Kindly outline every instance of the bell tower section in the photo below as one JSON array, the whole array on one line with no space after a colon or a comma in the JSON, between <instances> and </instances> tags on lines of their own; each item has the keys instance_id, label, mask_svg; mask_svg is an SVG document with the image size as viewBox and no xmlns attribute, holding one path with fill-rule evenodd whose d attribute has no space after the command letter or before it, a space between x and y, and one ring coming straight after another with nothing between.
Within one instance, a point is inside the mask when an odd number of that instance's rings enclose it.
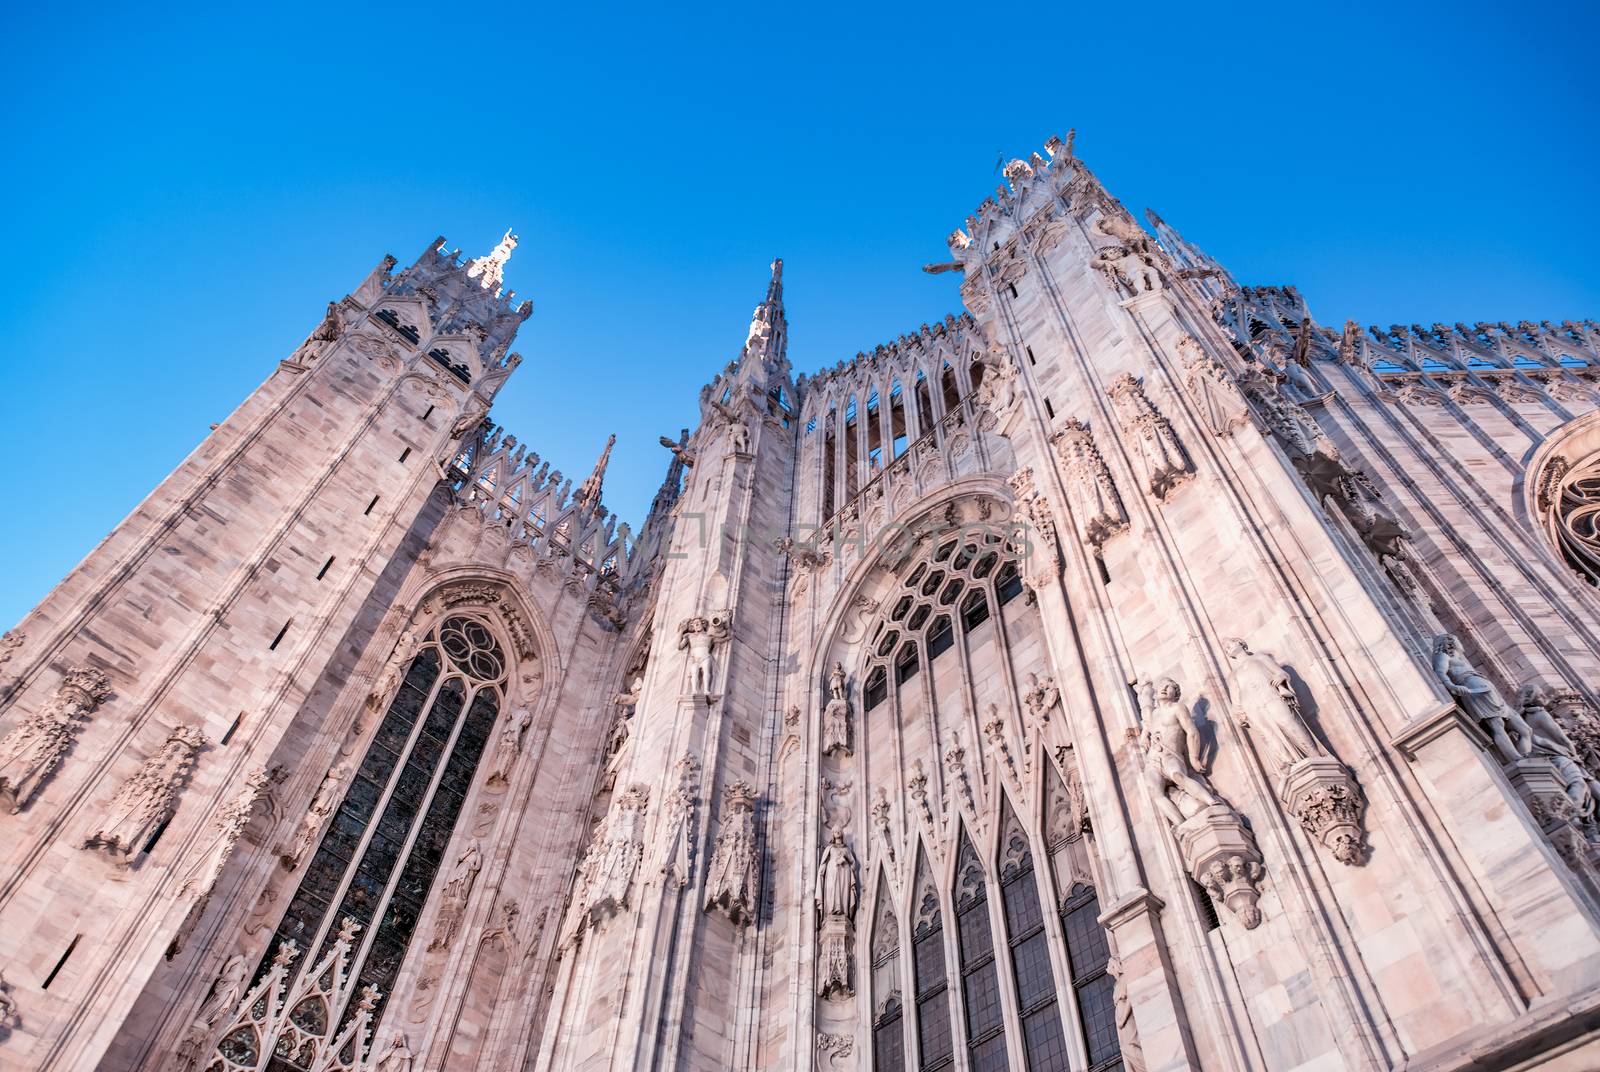
<instances>
[{"instance_id":1,"label":"bell tower section","mask_svg":"<svg viewBox=\"0 0 1600 1072\"><path fill-rule=\"evenodd\" d=\"M236 839L286 775L283 761L316 732L332 695L345 680L446 500L446 469L520 359L507 348L531 306L502 291L502 272L517 239L509 232L491 254L464 263L438 240L398 274L389 256L350 294L329 306L314 330L223 423L8 635L0 690L0 835L6 862L0 884L0 965L18 1016L0 1059L3 1068L76 1069L95 1067L164 959L177 953L204 915Z\"/></svg>"}]
</instances>

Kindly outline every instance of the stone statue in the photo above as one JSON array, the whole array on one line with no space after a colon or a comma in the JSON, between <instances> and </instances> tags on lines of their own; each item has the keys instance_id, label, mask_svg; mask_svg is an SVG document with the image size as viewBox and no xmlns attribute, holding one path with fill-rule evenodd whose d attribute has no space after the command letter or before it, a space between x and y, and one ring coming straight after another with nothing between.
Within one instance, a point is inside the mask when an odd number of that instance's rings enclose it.
<instances>
[{"instance_id":1,"label":"stone statue","mask_svg":"<svg viewBox=\"0 0 1600 1072\"><path fill-rule=\"evenodd\" d=\"M854 857L844 842L843 828L837 825L830 827L829 840L819 861L815 897L815 904L820 914L819 941L818 994L825 997L835 992L852 993L852 938L853 916L857 905L858 891Z\"/></svg>"},{"instance_id":2,"label":"stone statue","mask_svg":"<svg viewBox=\"0 0 1600 1072\"><path fill-rule=\"evenodd\" d=\"M503 785L509 781L512 766L520 753L525 732L531 724L531 709L523 708L513 712L502 725L496 757L497 763L488 780L491 784Z\"/></svg>"},{"instance_id":3,"label":"stone statue","mask_svg":"<svg viewBox=\"0 0 1600 1072\"><path fill-rule=\"evenodd\" d=\"M210 996L202 1005L197 1015L197 1022L202 1022L208 1027L220 1027L228 1016L234 1012L244 994L248 968L245 956L236 952L225 963L215 983Z\"/></svg>"},{"instance_id":4,"label":"stone statue","mask_svg":"<svg viewBox=\"0 0 1600 1072\"><path fill-rule=\"evenodd\" d=\"M1233 667L1230 689L1241 716L1241 725L1251 730L1272 770L1282 774L1298 761L1327 753L1305 724L1294 689L1285 668L1265 654L1252 652L1244 640L1234 637L1223 641L1224 650Z\"/></svg>"},{"instance_id":5,"label":"stone statue","mask_svg":"<svg viewBox=\"0 0 1600 1072\"><path fill-rule=\"evenodd\" d=\"M414 625L402 630L378 679L368 697L369 704L375 708L392 698L401 683L414 652L417 631Z\"/></svg>"},{"instance_id":6,"label":"stone statue","mask_svg":"<svg viewBox=\"0 0 1600 1072\"><path fill-rule=\"evenodd\" d=\"M342 326L337 302L330 301L324 318L310 336L310 341L329 342L337 340L340 334Z\"/></svg>"},{"instance_id":7,"label":"stone statue","mask_svg":"<svg viewBox=\"0 0 1600 1072\"><path fill-rule=\"evenodd\" d=\"M830 674L829 683L830 698L824 711L822 734L822 753L827 754L838 752L850 755L850 733L851 711L846 692L845 674L841 662L836 662Z\"/></svg>"},{"instance_id":8,"label":"stone statue","mask_svg":"<svg viewBox=\"0 0 1600 1072\"><path fill-rule=\"evenodd\" d=\"M298 866L316 839L325 821L335 808L340 790L351 775L351 767L346 763L338 763L327 772L319 786L290 846L280 857L280 861L285 868L291 870Z\"/></svg>"},{"instance_id":9,"label":"stone statue","mask_svg":"<svg viewBox=\"0 0 1600 1072\"><path fill-rule=\"evenodd\" d=\"M1114 954L1107 959L1106 971L1113 979L1113 1004L1122 1064L1124 1072L1145 1072L1146 1065L1124 977L1124 969L1119 956Z\"/></svg>"},{"instance_id":10,"label":"stone statue","mask_svg":"<svg viewBox=\"0 0 1600 1072\"><path fill-rule=\"evenodd\" d=\"M1582 761L1577 747L1550 710L1550 689L1530 684L1521 689L1519 700L1522 716L1532 733L1534 755L1544 757L1551 765L1561 783L1563 791L1571 802L1578 822L1591 827L1600 817L1600 781L1586 767Z\"/></svg>"},{"instance_id":11,"label":"stone statue","mask_svg":"<svg viewBox=\"0 0 1600 1072\"><path fill-rule=\"evenodd\" d=\"M1492 736L1505 762L1513 763L1530 755L1533 747L1533 732L1519 713L1508 706L1494 685L1476 670L1466 657L1459 639L1452 634L1444 633L1436 638L1434 646L1434 669L1464 712L1480 722ZM1508 733L1508 728L1517 738L1514 744Z\"/></svg>"},{"instance_id":12,"label":"stone statue","mask_svg":"<svg viewBox=\"0 0 1600 1072\"><path fill-rule=\"evenodd\" d=\"M1187 804L1189 815L1221 802L1206 780L1201 738L1188 707L1181 702L1181 688L1168 676L1155 685L1146 679L1138 685L1143 727L1138 739L1143 752L1143 776L1152 793L1159 811L1175 827L1183 823Z\"/></svg>"},{"instance_id":13,"label":"stone statue","mask_svg":"<svg viewBox=\"0 0 1600 1072\"><path fill-rule=\"evenodd\" d=\"M91 668L75 667L66 672L55 694L36 711L15 725L0 743L0 802L13 814L20 811L57 766L71 745L81 719L86 719L110 693L110 683L103 673Z\"/></svg>"},{"instance_id":14,"label":"stone statue","mask_svg":"<svg viewBox=\"0 0 1600 1072\"><path fill-rule=\"evenodd\" d=\"M410 1049L403 1031L397 1030L392 1035L388 1049L373 1067L373 1072L412 1072L414 1056Z\"/></svg>"},{"instance_id":15,"label":"stone statue","mask_svg":"<svg viewBox=\"0 0 1600 1072\"><path fill-rule=\"evenodd\" d=\"M458 857L443 892L442 903L434 937L427 948L431 951L447 948L453 940L472 889L482 864L481 855L477 841L473 839Z\"/></svg>"},{"instance_id":16,"label":"stone statue","mask_svg":"<svg viewBox=\"0 0 1600 1072\"><path fill-rule=\"evenodd\" d=\"M208 997L202 1004L186 1033L177 1045L175 1069L187 1072L197 1066L216 1040L216 1035L232 1021L244 991L248 968L244 956L236 953L226 961Z\"/></svg>"},{"instance_id":17,"label":"stone statue","mask_svg":"<svg viewBox=\"0 0 1600 1072\"><path fill-rule=\"evenodd\" d=\"M1546 753L1558 752L1576 759L1580 756L1577 746L1556 719L1550 709L1549 689L1534 683L1523 687L1519 695L1519 707L1523 720L1529 726L1535 748Z\"/></svg>"},{"instance_id":18,"label":"stone statue","mask_svg":"<svg viewBox=\"0 0 1600 1072\"><path fill-rule=\"evenodd\" d=\"M830 828L829 840L823 851L819 865L815 897L816 906L823 917L853 918L858 900L858 888L855 859L844 841L844 833L841 827L834 826Z\"/></svg>"},{"instance_id":19,"label":"stone statue","mask_svg":"<svg viewBox=\"0 0 1600 1072\"><path fill-rule=\"evenodd\" d=\"M1091 229L1094 233L1112 239L1114 244L1097 249L1089 262L1091 267L1103 273L1115 288L1131 296L1161 290L1162 284L1153 253L1153 244L1148 234L1134 224L1113 213L1100 215Z\"/></svg>"},{"instance_id":20,"label":"stone statue","mask_svg":"<svg viewBox=\"0 0 1600 1072\"><path fill-rule=\"evenodd\" d=\"M713 652L714 645L727 639L730 633L726 615L714 615L708 618L701 616L692 617L681 623L679 649L688 651L692 693L696 695L709 695L715 675Z\"/></svg>"},{"instance_id":21,"label":"stone statue","mask_svg":"<svg viewBox=\"0 0 1600 1072\"><path fill-rule=\"evenodd\" d=\"M729 785L724 794L724 803L713 855L708 872L706 909L724 911L737 926L744 926L754 920L759 894L759 859L754 812L756 793L742 781Z\"/></svg>"},{"instance_id":22,"label":"stone statue","mask_svg":"<svg viewBox=\"0 0 1600 1072\"><path fill-rule=\"evenodd\" d=\"M879 785L876 791L874 803L871 809L874 827L882 843L884 852L888 860L893 863L896 857L891 822L891 806L885 789Z\"/></svg>"},{"instance_id":23,"label":"stone statue","mask_svg":"<svg viewBox=\"0 0 1600 1072\"><path fill-rule=\"evenodd\" d=\"M150 757L119 789L102 811L98 824L84 839L81 847L102 850L119 865L127 866L140 854L158 829L170 819L176 808L179 793L187 783L198 752L209 744L200 730L189 727L178 727L171 732L161 750Z\"/></svg>"}]
</instances>

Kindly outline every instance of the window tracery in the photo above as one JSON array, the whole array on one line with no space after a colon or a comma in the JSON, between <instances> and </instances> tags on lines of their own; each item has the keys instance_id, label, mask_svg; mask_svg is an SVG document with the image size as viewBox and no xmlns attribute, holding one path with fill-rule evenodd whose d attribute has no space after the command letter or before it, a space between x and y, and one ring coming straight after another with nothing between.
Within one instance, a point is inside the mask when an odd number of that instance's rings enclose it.
<instances>
[{"instance_id":1,"label":"window tracery","mask_svg":"<svg viewBox=\"0 0 1600 1072\"><path fill-rule=\"evenodd\" d=\"M446 619L421 642L308 866L257 971L257 989L281 965L276 992L297 996L304 985L295 981L284 952L296 949L303 964L338 964L338 985L322 985L311 1002L298 998L286 1019L276 1015L265 995L256 999L253 1045L272 1052L271 1072L306 1071L332 1055L329 1046L348 1044L350 1022L360 1016L375 1024L418 927L502 704L507 665L504 650L487 625L473 616L457 614ZM225 1046L211 1069L232 1069Z\"/></svg>"},{"instance_id":2,"label":"window tracery","mask_svg":"<svg viewBox=\"0 0 1600 1072\"><path fill-rule=\"evenodd\" d=\"M1559 456L1551 459L1544 467L1539 492L1539 506L1544 510L1546 528L1562 558L1590 584L1600 586L1600 452L1596 452L1574 464Z\"/></svg>"},{"instance_id":3,"label":"window tracery","mask_svg":"<svg viewBox=\"0 0 1600 1072\"><path fill-rule=\"evenodd\" d=\"M919 852L910 904L906 1046L917 1045L911 1067L925 1072L954 1066L955 1035L966 1048L965 1067L977 1072L992 1069L1065 1072L1074 1054L1089 1053L1092 1072L1120 1069L1106 934L1098 922L1099 905L1094 892L1088 819L1071 745L1045 753L1042 738L1029 737L1017 759L1043 765L1036 802L1020 812L1012 802L1021 786L978 794L961 809L970 821L996 823L1000 833L993 869L979 856L963 821L952 830L955 876L949 892L954 934L947 965L940 916L941 899ZM977 531L937 539L924 555L899 567L887 593L879 596L881 620L864 636L862 733L876 740L866 746L867 778L876 780L873 757L931 755L936 769L949 741L972 740L974 712L998 712L1034 734L1040 722L1023 717L1021 697L1030 673L1048 675L1041 620L1019 576L1019 551L1003 534ZM952 807L960 791L947 779L933 806ZM878 1057L877 1072L899 1066ZM951 1016L959 1017L965 1030L954 1031Z\"/></svg>"},{"instance_id":4,"label":"window tracery","mask_svg":"<svg viewBox=\"0 0 1600 1072\"><path fill-rule=\"evenodd\" d=\"M875 1072L904 1072L904 1040L902 1032L903 1006L899 972L899 936L898 925L885 881L880 877L872 936L873 1062Z\"/></svg>"},{"instance_id":5,"label":"window tracery","mask_svg":"<svg viewBox=\"0 0 1600 1072\"><path fill-rule=\"evenodd\" d=\"M995 960L995 950L987 903L987 888L983 867L964 829L959 836L956 879L953 896L957 918L957 936L970 1068L975 1072L1006 1072L1009 1067L1004 1030L1004 1017Z\"/></svg>"},{"instance_id":6,"label":"window tracery","mask_svg":"<svg viewBox=\"0 0 1600 1072\"><path fill-rule=\"evenodd\" d=\"M913 964L917 1022L916 1027L919 1047L921 1072L936 1072L953 1067L954 1047L950 1015L951 1011L944 951L944 938L939 900L925 856L919 850L916 873L913 926Z\"/></svg>"}]
</instances>

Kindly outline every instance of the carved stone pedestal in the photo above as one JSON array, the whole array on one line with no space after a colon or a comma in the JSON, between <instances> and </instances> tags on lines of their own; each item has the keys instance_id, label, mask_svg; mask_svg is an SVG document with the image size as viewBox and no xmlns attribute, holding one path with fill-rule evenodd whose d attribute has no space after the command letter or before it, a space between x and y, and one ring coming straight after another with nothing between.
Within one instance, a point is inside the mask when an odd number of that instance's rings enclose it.
<instances>
[{"instance_id":1,"label":"carved stone pedestal","mask_svg":"<svg viewBox=\"0 0 1600 1072\"><path fill-rule=\"evenodd\" d=\"M1193 876L1219 904L1223 905L1249 930L1261 923L1259 882L1264 876L1262 856L1251 833L1236 813L1225 804L1214 804L1198 812L1176 827L1175 831L1185 862Z\"/></svg>"},{"instance_id":2,"label":"carved stone pedestal","mask_svg":"<svg viewBox=\"0 0 1600 1072\"><path fill-rule=\"evenodd\" d=\"M836 993L849 996L854 994L851 976L850 952L853 942L849 920L838 917L828 917L821 922L820 932L818 974L818 995L825 998Z\"/></svg>"},{"instance_id":3,"label":"carved stone pedestal","mask_svg":"<svg viewBox=\"0 0 1600 1072\"><path fill-rule=\"evenodd\" d=\"M1578 817L1577 808L1566 789L1566 781L1550 757L1535 755L1507 765L1505 769L1510 783L1528 806L1546 839L1572 871L1589 889L1592 895L1600 897L1600 847L1588 839Z\"/></svg>"},{"instance_id":4,"label":"carved stone pedestal","mask_svg":"<svg viewBox=\"0 0 1600 1072\"><path fill-rule=\"evenodd\" d=\"M1528 806L1536 821L1546 833L1558 826L1570 824L1575 815L1576 810L1555 767L1547 757L1531 756L1505 766L1507 776L1513 787Z\"/></svg>"},{"instance_id":5,"label":"carved stone pedestal","mask_svg":"<svg viewBox=\"0 0 1600 1072\"><path fill-rule=\"evenodd\" d=\"M1347 768L1337 760L1325 755L1300 760L1288 768L1279 784L1279 795L1286 808L1298 821L1307 834L1327 848L1338 861L1350 865L1360 864L1364 854L1362 821L1364 801Z\"/></svg>"}]
</instances>

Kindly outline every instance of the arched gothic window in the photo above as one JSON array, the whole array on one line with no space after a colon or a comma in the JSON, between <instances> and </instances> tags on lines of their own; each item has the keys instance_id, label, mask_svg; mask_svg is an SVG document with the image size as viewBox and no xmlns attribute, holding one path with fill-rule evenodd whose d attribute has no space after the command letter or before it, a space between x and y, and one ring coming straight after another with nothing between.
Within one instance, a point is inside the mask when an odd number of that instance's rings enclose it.
<instances>
[{"instance_id":1,"label":"arched gothic window","mask_svg":"<svg viewBox=\"0 0 1600 1072\"><path fill-rule=\"evenodd\" d=\"M966 1068L1065 1072L1071 1054L1090 1054L1089 1072L1107 1072L1120 1066L1105 932L1098 923L1087 816L1071 745L1049 751L1039 800L1019 812L1014 793L998 794L988 801L1001 834L993 867L987 868L965 831L955 835L954 940L945 953L937 889L919 852L910 904L910 1046L915 1042L917 1072L953 1067L952 1015L965 1022ZM1023 698L1048 672L1042 622L1021 581L1016 549L999 533L976 531L935 539L927 553L898 567L895 578L879 598L881 620L865 633L862 677L863 777L870 782L904 783L912 799L952 808L959 801L961 770L992 759L990 727L998 718L998 737L1040 749L1042 724Z\"/></svg>"},{"instance_id":2,"label":"arched gothic window","mask_svg":"<svg viewBox=\"0 0 1600 1072\"><path fill-rule=\"evenodd\" d=\"M913 960L920 1072L937 1072L952 1067L955 1058L941 916L938 895L925 857L919 850L916 871L913 929Z\"/></svg>"},{"instance_id":3,"label":"arched gothic window","mask_svg":"<svg viewBox=\"0 0 1600 1072\"><path fill-rule=\"evenodd\" d=\"M338 1028L361 1010L376 1024L385 996L390 993L438 873L501 706L507 663L501 647L482 620L454 615L429 633L412 661L303 874L257 973L258 982L289 943L299 952L296 967L311 964L331 975L331 985L317 985L314 1009L298 996L306 985L288 986L289 1015L279 1016L265 997L249 1001L254 1019L225 1035L212 1069L258 1068L250 1053L272 1052L271 1072L311 1069L341 1035ZM377 999L358 1003L350 999L370 986Z\"/></svg>"},{"instance_id":4,"label":"arched gothic window","mask_svg":"<svg viewBox=\"0 0 1600 1072\"><path fill-rule=\"evenodd\" d=\"M902 1032L902 994L899 971L899 935L898 926L886 882L880 877L877 895L877 907L872 934L873 1060L874 1072L904 1072L904 1038Z\"/></svg>"},{"instance_id":5,"label":"arched gothic window","mask_svg":"<svg viewBox=\"0 0 1600 1072\"><path fill-rule=\"evenodd\" d=\"M972 1072L1009 1072L1001 997L995 962L995 950L988 909L986 883L983 867L964 829L959 836L956 881L953 896L957 918L957 933L970 1065Z\"/></svg>"},{"instance_id":6,"label":"arched gothic window","mask_svg":"<svg viewBox=\"0 0 1600 1072\"><path fill-rule=\"evenodd\" d=\"M1100 906L1090 875L1086 830L1088 824L1072 747L1062 749L1061 762L1067 776L1064 780L1054 764L1046 764L1047 793L1045 825L1056 889L1061 891L1059 911L1067 952L1068 974L1078 1028L1092 1072L1121 1072L1120 1047L1116 1024L1114 993L1115 980L1108 974L1109 946L1105 931L1099 922Z\"/></svg>"},{"instance_id":7,"label":"arched gothic window","mask_svg":"<svg viewBox=\"0 0 1600 1072\"><path fill-rule=\"evenodd\" d=\"M1068 1072L1068 1053L1057 1004L1044 919L1027 835L1007 801L1002 805L1003 819L1000 870L1001 896L1007 930L1027 1067L1032 1072Z\"/></svg>"}]
</instances>

